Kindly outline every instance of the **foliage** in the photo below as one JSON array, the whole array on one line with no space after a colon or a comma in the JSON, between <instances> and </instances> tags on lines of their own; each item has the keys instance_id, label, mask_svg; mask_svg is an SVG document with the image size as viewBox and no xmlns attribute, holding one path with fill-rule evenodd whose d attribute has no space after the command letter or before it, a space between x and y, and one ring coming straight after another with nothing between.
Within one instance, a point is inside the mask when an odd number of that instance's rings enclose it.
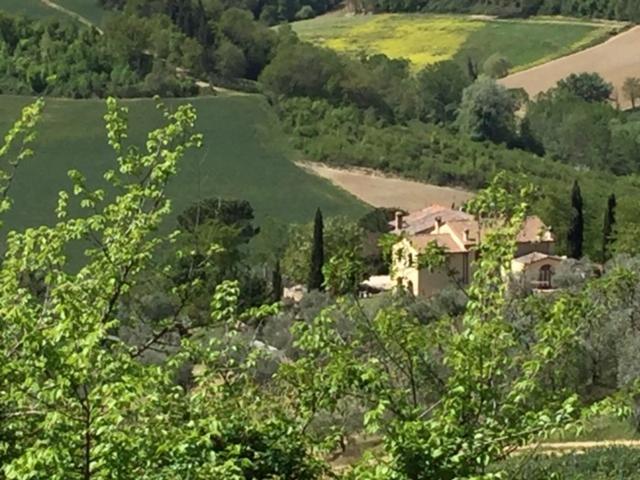
<instances>
[{"instance_id":1,"label":"foliage","mask_svg":"<svg viewBox=\"0 0 640 480\"><path fill-rule=\"evenodd\" d=\"M598 73L585 73L575 74L570 75L566 78L558 82L558 90L563 90L588 102L604 102L610 99L613 92L613 84L606 82Z\"/></svg>"},{"instance_id":2,"label":"foliage","mask_svg":"<svg viewBox=\"0 0 640 480\"><path fill-rule=\"evenodd\" d=\"M584 225L583 202L580 187L577 179L574 183L571 195L571 222L568 231L567 236L568 254L570 258L580 259L583 255L584 229Z\"/></svg>"},{"instance_id":3,"label":"foliage","mask_svg":"<svg viewBox=\"0 0 640 480\"><path fill-rule=\"evenodd\" d=\"M501 78L507 76L511 67L509 60L505 57L498 54L494 54L486 60L483 66L484 73L488 76L492 78Z\"/></svg>"},{"instance_id":4,"label":"foliage","mask_svg":"<svg viewBox=\"0 0 640 480\"><path fill-rule=\"evenodd\" d=\"M324 272L323 270L325 258L324 241L324 226L322 213L320 209L317 209L314 220L313 231L313 238L311 246L311 250L309 271L309 275L307 283L307 287L308 291L317 290L322 290L324 287Z\"/></svg>"},{"instance_id":5,"label":"foliage","mask_svg":"<svg viewBox=\"0 0 640 480\"><path fill-rule=\"evenodd\" d=\"M506 462L508 478L532 480L613 480L622 478L630 480L637 480L640 476L640 465L636 449L623 447L611 447L607 448L591 449L580 454L574 453L563 455L552 455L538 454L525 460L515 458Z\"/></svg>"},{"instance_id":6,"label":"foliage","mask_svg":"<svg viewBox=\"0 0 640 480\"><path fill-rule=\"evenodd\" d=\"M536 101L529 104L526 116L530 134L543 148L550 157L579 167L611 171L620 175L628 174L637 170L636 157L640 152L637 134L639 125L634 118L618 111L611 105L605 103L589 102L562 90L558 89L540 95Z\"/></svg>"},{"instance_id":7,"label":"foliage","mask_svg":"<svg viewBox=\"0 0 640 480\"><path fill-rule=\"evenodd\" d=\"M615 237L615 227L616 217L615 219L616 199L615 194L611 194L607 201L607 207L604 218L603 227L603 240L602 257L603 261L610 259L611 253L611 246Z\"/></svg>"},{"instance_id":8,"label":"foliage","mask_svg":"<svg viewBox=\"0 0 640 480\"><path fill-rule=\"evenodd\" d=\"M505 87L499 85L487 77L481 77L464 91L457 119L457 123L461 131L472 139L478 141L490 140L496 143L509 143L515 136L515 111L516 107L513 98Z\"/></svg>"},{"instance_id":9,"label":"foliage","mask_svg":"<svg viewBox=\"0 0 640 480\"><path fill-rule=\"evenodd\" d=\"M323 267L324 284L329 292L335 296L342 296L350 294L357 294L361 283L364 278L365 268L362 251L351 249L346 247L341 249L334 255L333 255Z\"/></svg>"},{"instance_id":10,"label":"foliage","mask_svg":"<svg viewBox=\"0 0 640 480\"><path fill-rule=\"evenodd\" d=\"M470 85L470 81L460 67L454 62L448 61L434 64L420 71L417 75L416 81L420 103L418 116L422 121L439 124L450 124L455 120L462 98L463 91Z\"/></svg>"},{"instance_id":11,"label":"foliage","mask_svg":"<svg viewBox=\"0 0 640 480\"><path fill-rule=\"evenodd\" d=\"M634 77L628 77L625 81L622 87L622 92L625 98L629 100L634 110L636 106L636 102L640 97L640 78Z\"/></svg>"},{"instance_id":12,"label":"foliage","mask_svg":"<svg viewBox=\"0 0 640 480\"><path fill-rule=\"evenodd\" d=\"M0 348L5 361L0 369L0 436L1 472L7 478L167 478L318 478L323 468L310 454L304 439L276 402L260 401L255 393L254 369L261 352L243 337L243 324L274 312L269 306L241 315L236 308L238 292L236 282L224 282L212 293L207 328L219 333L210 337L201 329L184 327L184 317L175 312L162 319L159 330L148 332L140 342L126 342L122 329L135 327L140 320L120 303L132 295L165 238L156 236L159 224L171 207L165 189L186 151L201 144L201 137L193 133L196 117L192 106L181 106L174 112L164 109L165 125L149 133L145 148L122 146L127 134L126 111L109 99L106 117L108 139L116 157L116 166L104 175L119 192L114 200L106 200L103 190L92 190L78 171L70 172L73 190L59 193L58 224L9 233L0 269ZM81 265L71 273L65 251L70 243L81 239L89 242ZM30 137L38 106L28 109L14 131ZM173 381L184 364L199 365L188 387L179 386ZM169 333L180 332L176 350L161 348ZM160 348L165 355L158 362L140 361L153 348ZM69 203L79 201L86 215L70 216ZM195 286L196 282L171 291L177 296ZM20 159L29 146L17 153Z\"/></svg>"},{"instance_id":13,"label":"foliage","mask_svg":"<svg viewBox=\"0 0 640 480\"><path fill-rule=\"evenodd\" d=\"M287 240L282 259L282 269L284 277L289 283L304 284L309 280L310 274L315 222L304 224L292 225L287 235ZM344 217L336 216L323 219L323 236L324 258L328 260L338 255L343 251L362 251L364 232L355 222Z\"/></svg>"},{"instance_id":14,"label":"foliage","mask_svg":"<svg viewBox=\"0 0 640 480\"><path fill-rule=\"evenodd\" d=\"M124 97L161 95L174 96L192 95L197 90L192 81L178 77L175 68L191 68L193 51L197 46L160 17L147 21L121 16L113 19L105 26L106 36L101 35L97 30L87 28L71 21L35 21L0 13L0 93L45 95L80 98L113 95ZM152 56L162 56L164 64L153 63Z\"/></svg>"}]
</instances>

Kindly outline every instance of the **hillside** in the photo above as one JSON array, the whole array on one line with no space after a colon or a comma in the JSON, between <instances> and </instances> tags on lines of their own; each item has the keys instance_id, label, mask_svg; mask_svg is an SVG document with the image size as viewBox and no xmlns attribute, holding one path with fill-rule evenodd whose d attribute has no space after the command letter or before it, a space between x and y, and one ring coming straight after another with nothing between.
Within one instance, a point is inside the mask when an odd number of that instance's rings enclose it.
<instances>
[{"instance_id":1,"label":"hillside","mask_svg":"<svg viewBox=\"0 0 640 480\"><path fill-rule=\"evenodd\" d=\"M341 14L333 14L292 24L295 31L304 39L336 50L355 54L359 52L382 53L394 58L408 58L416 69L439 61L456 58L464 62L470 57L481 65L490 56L495 53L505 56L511 63L515 72L571 53L607 38L618 25L611 23L585 22L574 20L537 19L533 20L496 20L486 17L458 15L390 14L348 16Z\"/></svg>"},{"instance_id":2,"label":"hillside","mask_svg":"<svg viewBox=\"0 0 640 480\"><path fill-rule=\"evenodd\" d=\"M640 60L637 55L637 46L640 41L640 27L636 27L597 46L509 76L501 81L506 86L510 88L524 88L531 97L552 87L560 80L573 73L587 71L596 72L615 86L615 97L623 107L631 107L630 103L622 93L622 86L627 77L640 76Z\"/></svg>"},{"instance_id":3,"label":"hillside","mask_svg":"<svg viewBox=\"0 0 640 480\"><path fill-rule=\"evenodd\" d=\"M365 207L353 197L326 181L304 171L291 163L283 138L269 107L261 97L250 95L191 99L199 113L199 130L205 135L205 146L185 161L171 188L174 215L198 198L220 196L250 200L259 218L270 216L289 222L308 221L317 207L321 207L328 215L342 214L354 216L365 212ZM35 158L24 163L12 189L15 205L7 217L8 228L18 228L51 222L58 191L69 186L66 172L75 167L86 174L90 181L100 182L102 172L111 167L113 156L106 142L102 118L105 104L97 100L77 101L48 99L45 115L40 126ZM160 119L152 100L133 100L121 102L129 107L133 139L140 139L140 133L155 127ZM27 97L0 96L0 130L4 132L19 112L19 108L29 101Z\"/></svg>"},{"instance_id":4,"label":"hillside","mask_svg":"<svg viewBox=\"0 0 640 480\"><path fill-rule=\"evenodd\" d=\"M65 17L64 13L51 8L47 6L40 0L2 0L0 7L0 10L15 14L21 14L33 17L40 18L55 16L60 18ZM83 0L75 0L75 2L80 2Z\"/></svg>"},{"instance_id":5,"label":"hillside","mask_svg":"<svg viewBox=\"0 0 640 480\"><path fill-rule=\"evenodd\" d=\"M96 25L99 26L108 12L99 7L96 0L55 0L56 4L85 18Z\"/></svg>"}]
</instances>

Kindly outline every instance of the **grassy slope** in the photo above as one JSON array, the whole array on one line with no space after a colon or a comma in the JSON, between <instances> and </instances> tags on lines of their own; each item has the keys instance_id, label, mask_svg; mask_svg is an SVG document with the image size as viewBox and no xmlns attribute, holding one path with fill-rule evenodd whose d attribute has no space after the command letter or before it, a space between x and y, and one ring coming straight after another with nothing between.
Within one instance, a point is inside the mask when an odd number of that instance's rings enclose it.
<instances>
[{"instance_id":1,"label":"grassy slope","mask_svg":"<svg viewBox=\"0 0 640 480\"><path fill-rule=\"evenodd\" d=\"M81 15L98 26L100 26L107 12L99 7L96 0L54 0L57 4Z\"/></svg>"},{"instance_id":2,"label":"grassy slope","mask_svg":"<svg viewBox=\"0 0 640 480\"><path fill-rule=\"evenodd\" d=\"M393 57L410 58L416 68L438 61L454 58L465 59L470 55L481 63L493 53L500 53L508 57L516 71L575 51L606 37L613 27L607 24L599 25L574 21L559 22L550 19L534 20L502 20L498 21L474 19L468 16L407 14L384 14L364 16L350 16L330 15L291 24L303 39L322 44L340 51L356 52L360 51L381 52Z\"/></svg>"},{"instance_id":3,"label":"grassy slope","mask_svg":"<svg viewBox=\"0 0 640 480\"><path fill-rule=\"evenodd\" d=\"M346 193L327 182L300 169L291 162L285 146L285 139L277 128L273 114L263 97L246 96L191 99L199 114L199 130L205 135L205 147L184 161L180 172L171 185L170 192L174 200L174 214L199 198L218 196L247 199L252 203L259 219L271 216L283 221L309 221L318 205L328 214L359 215L365 211L365 206ZM20 228L53 221L57 192L69 185L66 172L75 167L85 173L93 185L101 185L101 174L113 165L113 156L106 142L103 125L104 103L96 100L82 101L48 99L44 118L39 128L36 156L23 164L11 192L16 204L6 217L8 228ZM142 133L158 125L160 118L151 99L122 102L129 107L133 139L140 139ZM4 132L29 98L0 95L0 132Z\"/></svg>"},{"instance_id":4,"label":"grassy slope","mask_svg":"<svg viewBox=\"0 0 640 480\"><path fill-rule=\"evenodd\" d=\"M15 14L22 14L40 18L53 16L60 17L67 17L64 14L46 6L39 1L41 0L0 0L0 10Z\"/></svg>"},{"instance_id":5,"label":"grassy slope","mask_svg":"<svg viewBox=\"0 0 640 480\"><path fill-rule=\"evenodd\" d=\"M45 5L39 0L0 0L0 10L15 14L23 14L31 17L40 18L52 17L63 18L71 18L63 12ZM96 0L52 0L57 4L86 18L98 26L100 26L107 12L99 7Z\"/></svg>"}]
</instances>

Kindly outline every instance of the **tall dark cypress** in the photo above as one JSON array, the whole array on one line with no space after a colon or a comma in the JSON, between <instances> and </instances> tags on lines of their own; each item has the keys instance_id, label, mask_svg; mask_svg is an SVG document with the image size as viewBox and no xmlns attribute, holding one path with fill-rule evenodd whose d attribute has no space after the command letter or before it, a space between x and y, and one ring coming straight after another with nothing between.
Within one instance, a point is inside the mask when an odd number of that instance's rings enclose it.
<instances>
[{"instance_id":1,"label":"tall dark cypress","mask_svg":"<svg viewBox=\"0 0 640 480\"><path fill-rule=\"evenodd\" d=\"M275 265L274 269L272 273L272 302L278 302L282 299L283 293L283 284L280 263L279 259Z\"/></svg>"},{"instance_id":2,"label":"tall dark cypress","mask_svg":"<svg viewBox=\"0 0 640 480\"><path fill-rule=\"evenodd\" d=\"M608 199L607 205L607 209L604 216L603 233L602 258L604 262L609 259L611 254L610 250L614 237L614 229L616 220L615 215L615 211L617 204L615 194L611 194Z\"/></svg>"},{"instance_id":3,"label":"tall dark cypress","mask_svg":"<svg viewBox=\"0 0 640 480\"><path fill-rule=\"evenodd\" d=\"M314 223L313 241L311 255L309 276L307 286L309 291L316 290L323 290L324 276L322 271L324 263L324 233L323 218L321 210L318 208L316 212Z\"/></svg>"},{"instance_id":4,"label":"tall dark cypress","mask_svg":"<svg viewBox=\"0 0 640 480\"><path fill-rule=\"evenodd\" d=\"M569 257L578 259L583 256L584 217L583 212L583 199L582 199L580 187L576 179L573 186L571 198L571 216L569 228L567 236L568 253Z\"/></svg>"}]
</instances>

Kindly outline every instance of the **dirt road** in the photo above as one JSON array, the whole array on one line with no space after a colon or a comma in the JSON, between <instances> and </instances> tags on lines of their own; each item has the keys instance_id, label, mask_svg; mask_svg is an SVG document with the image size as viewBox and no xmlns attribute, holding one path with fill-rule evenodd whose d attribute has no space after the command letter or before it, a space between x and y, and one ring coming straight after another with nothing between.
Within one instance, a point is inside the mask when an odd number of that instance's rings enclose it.
<instances>
[{"instance_id":1,"label":"dirt road","mask_svg":"<svg viewBox=\"0 0 640 480\"><path fill-rule=\"evenodd\" d=\"M622 107L630 106L628 101L624 99L621 90L622 84L627 77L634 76L640 77L640 26L637 26L599 45L585 50L506 77L499 82L510 88L524 88L532 97L554 86L560 80L573 73L596 72L615 85L615 93Z\"/></svg>"},{"instance_id":2,"label":"dirt road","mask_svg":"<svg viewBox=\"0 0 640 480\"><path fill-rule=\"evenodd\" d=\"M396 207L411 211L418 210L434 203L438 203L447 206L454 204L460 205L473 196L471 192L460 189L438 186L399 178L386 176L365 170L355 169L338 169L315 163L299 163L299 166L327 179L336 185L346 190L366 203L378 207Z\"/></svg>"}]
</instances>

